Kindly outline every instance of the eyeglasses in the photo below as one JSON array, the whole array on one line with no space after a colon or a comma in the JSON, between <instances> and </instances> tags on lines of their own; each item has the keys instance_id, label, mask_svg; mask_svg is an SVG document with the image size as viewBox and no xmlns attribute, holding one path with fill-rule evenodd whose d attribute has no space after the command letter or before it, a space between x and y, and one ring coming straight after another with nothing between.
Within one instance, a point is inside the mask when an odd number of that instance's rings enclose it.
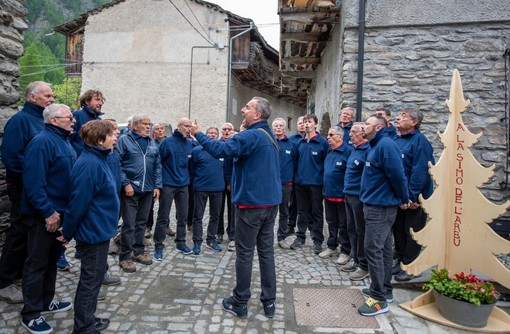
<instances>
[{"instance_id":1,"label":"eyeglasses","mask_svg":"<svg viewBox=\"0 0 510 334\"><path fill-rule=\"evenodd\" d=\"M74 116L54 116L54 118L60 118L69 119L69 121L73 121L75 119Z\"/></svg>"},{"instance_id":2,"label":"eyeglasses","mask_svg":"<svg viewBox=\"0 0 510 334\"><path fill-rule=\"evenodd\" d=\"M232 130L232 128L222 128L222 131L228 131Z\"/></svg>"},{"instance_id":3,"label":"eyeglasses","mask_svg":"<svg viewBox=\"0 0 510 334\"><path fill-rule=\"evenodd\" d=\"M339 134L327 134L327 137L331 137L341 135Z\"/></svg>"},{"instance_id":4,"label":"eyeglasses","mask_svg":"<svg viewBox=\"0 0 510 334\"><path fill-rule=\"evenodd\" d=\"M355 130L350 130L349 133L356 134L361 132L363 131Z\"/></svg>"}]
</instances>

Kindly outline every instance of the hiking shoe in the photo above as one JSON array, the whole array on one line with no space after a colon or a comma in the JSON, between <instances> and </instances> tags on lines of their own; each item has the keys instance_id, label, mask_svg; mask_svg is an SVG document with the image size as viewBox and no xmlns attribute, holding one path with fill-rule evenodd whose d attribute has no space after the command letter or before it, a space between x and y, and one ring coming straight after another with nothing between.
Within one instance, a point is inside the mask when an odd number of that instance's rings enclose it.
<instances>
[{"instance_id":1,"label":"hiking shoe","mask_svg":"<svg viewBox=\"0 0 510 334\"><path fill-rule=\"evenodd\" d=\"M322 245L319 243L314 243L313 248L313 253L318 255L318 254L322 253Z\"/></svg>"},{"instance_id":2,"label":"hiking shoe","mask_svg":"<svg viewBox=\"0 0 510 334\"><path fill-rule=\"evenodd\" d=\"M64 254L62 254L57 262L57 269L60 271L69 271L70 269L70 265L66 258Z\"/></svg>"},{"instance_id":3,"label":"hiking shoe","mask_svg":"<svg viewBox=\"0 0 510 334\"><path fill-rule=\"evenodd\" d=\"M121 283L121 280L119 276L116 276L107 272L106 272L103 279L102 284L111 286L118 285Z\"/></svg>"},{"instance_id":4,"label":"hiking shoe","mask_svg":"<svg viewBox=\"0 0 510 334\"><path fill-rule=\"evenodd\" d=\"M217 234L216 236L216 240L218 244L221 244L223 241L223 234Z\"/></svg>"},{"instance_id":5,"label":"hiking shoe","mask_svg":"<svg viewBox=\"0 0 510 334\"><path fill-rule=\"evenodd\" d=\"M346 264L341 266L340 269L341 271L346 272L351 272L355 271L357 267L357 263L355 262L353 258L351 258Z\"/></svg>"},{"instance_id":6,"label":"hiking shoe","mask_svg":"<svg viewBox=\"0 0 510 334\"><path fill-rule=\"evenodd\" d=\"M366 270L364 270L359 267L349 274L349 279L353 281L359 281L363 280L368 277L369 277L369 272Z\"/></svg>"},{"instance_id":7,"label":"hiking shoe","mask_svg":"<svg viewBox=\"0 0 510 334\"><path fill-rule=\"evenodd\" d=\"M212 241L208 241L205 245L205 247L214 251L214 252L218 252L222 251L222 248L217 244L216 240L210 240Z\"/></svg>"},{"instance_id":8,"label":"hiking shoe","mask_svg":"<svg viewBox=\"0 0 510 334\"><path fill-rule=\"evenodd\" d=\"M263 305L265 316L269 318L273 318L275 314L275 304L274 302L270 302L268 303L264 303Z\"/></svg>"},{"instance_id":9,"label":"hiking shoe","mask_svg":"<svg viewBox=\"0 0 510 334\"><path fill-rule=\"evenodd\" d=\"M146 252L144 252L142 253L133 255L132 259L134 260L132 261L138 262L145 265L150 265L154 262L152 260Z\"/></svg>"},{"instance_id":10,"label":"hiking shoe","mask_svg":"<svg viewBox=\"0 0 510 334\"><path fill-rule=\"evenodd\" d=\"M412 279L421 277L421 274L417 275L407 274L406 272L402 271L399 272L399 273L394 276L395 281L403 282L412 280Z\"/></svg>"},{"instance_id":11,"label":"hiking shoe","mask_svg":"<svg viewBox=\"0 0 510 334\"><path fill-rule=\"evenodd\" d=\"M23 297L21 289L17 286L14 284L12 284L4 288L0 289L0 299L8 303L14 304L23 303Z\"/></svg>"},{"instance_id":12,"label":"hiking shoe","mask_svg":"<svg viewBox=\"0 0 510 334\"><path fill-rule=\"evenodd\" d=\"M231 240L228 245L228 251L233 252L235 251L235 241L233 240Z\"/></svg>"},{"instance_id":13,"label":"hiking shoe","mask_svg":"<svg viewBox=\"0 0 510 334\"><path fill-rule=\"evenodd\" d=\"M197 256L200 255L201 251L201 244L199 243L195 243L193 249L193 255Z\"/></svg>"},{"instance_id":14,"label":"hiking shoe","mask_svg":"<svg viewBox=\"0 0 510 334\"><path fill-rule=\"evenodd\" d=\"M109 326L110 322L110 320L106 318L100 318L96 317L95 320L95 329L96 331L100 331L104 330Z\"/></svg>"},{"instance_id":15,"label":"hiking shoe","mask_svg":"<svg viewBox=\"0 0 510 334\"><path fill-rule=\"evenodd\" d=\"M163 260L163 250L161 249L156 249L154 253L153 258L154 260L159 262Z\"/></svg>"},{"instance_id":16,"label":"hiking shoe","mask_svg":"<svg viewBox=\"0 0 510 334\"><path fill-rule=\"evenodd\" d=\"M119 265L124 272L131 273L136 272L136 266L132 260L130 259L126 260L121 260L119 263Z\"/></svg>"},{"instance_id":17,"label":"hiking shoe","mask_svg":"<svg viewBox=\"0 0 510 334\"><path fill-rule=\"evenodd\" d=\"M393 296L392 292L390 292L385 295L385 296L387 303L392 303L393 301ZM360 292L366 297L370 297L370 290L369 288L365 288Z\"/></svg>"},{"instance_id":18,"label":"hiking shoe","mask_svg":"<svg viewBox=\"0 0 510 334\"><path fill-rule=\"evenodd\" d=\"M113 255L115 255L119 253L119 248L113 239L109 242L108 254Z\"/></svg>"},{"instance_id":19,"label":"hiking shoe","mask_svg":"<svg viewBox=\"0 0 510 334\"><path fill-rule=\"evenodd\" d=\"M237 305L234 300L234 296L227 298L223 299L222 304L223 309L228 312L239 318L243 319L247 318L247 305Z\"/></svg>"},{"instance_id":20,"label":"hiking shoe","mask_svg":"<svg viewBox=\"0 0 510 334\"><path fill-rule=\"evenodd\" d=\"M105 291L101 290L100 290L98 294L97 298L98 302L100 300L105 300L107 295Z\"/></svg>"},{"instance_id":21,"label":"hiking shoe","mask_svg":"<svg viewBox=\"0 0 510 334\"><path fill-rule=\"evenodd\" d=\"M348 263L350 261L351 257L351 256L347 254L341 253L339 257L336 262L339 265L344 265Z\"/></svg>"},{"instance_id":22,"label":"hiking shoe","mask_svg":"<svg viewBox=\"0 0 510 334\"><path fill-rule=\"evenodd\" d=\"M70 302L61 302L54 300L49 304L49 306L39 313L43 314L54 313L63 312L68 310L72 308L72 303Z\"/></svg>"},{"instance_id":23,"label":"hiking shoe","mask_svg":"<svg viewBox=\"0 0 510 334\"><path fill-rule=\"evenodd\" d=\"M285 241L287 240L282 240L278 241L278 246L283 249L290 249L290 244Z\"/></svg>"},{"instance_id":24,"label":"hiking shoe","mask_svg":"<svg viewBox=\"0 0 510 334\"><path fill-rule=\"evenodd\" d=\"M370 297L369 297L365 303L358 308L358 310L361 315L370 316L376 316L374 315L385 313L389 311L388 305L386 301L379 301Z\"/></svg>"},{"instance_id":25,"label":"hiking shoe","mask_svg":"<svg viewBox=\"0 0 510 334\"><path fill-rule=\"evenodd\" d=\"M329 248L327 248L327 249L320 253L319 256L321 258L326 258L339 255L338 254L338 251L335 249L333 250Z\"/></svg>"},{"instance_id":26,"label":"hiking shoe","mask_svg":"<svg viewBox=\"0 0 510 334\"><path fill-rule=\"evenodd\" d=\"M291 249L293 250L297 250L303 247L305 243L305 242L301 240L298 238L296 238L290 246Z\"/></svg>"},{"instance_id":27,"label":"hiking shoe","mask_svg":"<svg viewBox=\"0 0 510 334\"><path fill-rule=\"evenodd\" d=\"M183 253L185 255L189 255L193 253L193 251L184 243L180 243L176 245L176 250L179 252Z\"/></svg>"},{"instance_id":28,"label":"hiking shoe","mask_svg":"<svg viewBox=\"0 0 510 334\"><path fill-rule=\"evenodd\" d=\"M176 233L172 228L168 227L167 226L166 233L169 236L175 236L176 234Z\"/></svg>"},{"instance_id":29,"label":"hiking shoe","mask_svg":"<svg viewBox=\"0 0 510 334\"><path fill-rule=\"evenodd\" d=\"M28 321L22 320L22 326L27 329L30 333L35 334L47 334L52 333L52 329L50 325L45 321L44 317L40 316L37 318L35 318Z\"/></svg>"}]
</instances>

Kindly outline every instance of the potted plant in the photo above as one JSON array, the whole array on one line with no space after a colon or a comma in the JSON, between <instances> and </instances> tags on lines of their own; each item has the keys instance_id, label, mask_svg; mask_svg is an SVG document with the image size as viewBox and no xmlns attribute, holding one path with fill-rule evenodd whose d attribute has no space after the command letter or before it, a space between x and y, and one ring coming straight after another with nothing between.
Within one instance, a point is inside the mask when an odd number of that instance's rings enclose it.
<instances>
[{"instance_id":1,"label":"potted plant","mask_svg":"<svg viewBox=\"0 0 510 334\"><path fill-rule=\"evenodd\" d=\"M472 274L466 275L462 273L450 276L447 269L433 270L428 283L423 286L423 289L428 290L433 289L436 304L441 315L448 320L463 326L479 328L487 326L487 320L497 300L498 295L492 283L487 281L482 280Z\"/></svg>"}]
</instances>

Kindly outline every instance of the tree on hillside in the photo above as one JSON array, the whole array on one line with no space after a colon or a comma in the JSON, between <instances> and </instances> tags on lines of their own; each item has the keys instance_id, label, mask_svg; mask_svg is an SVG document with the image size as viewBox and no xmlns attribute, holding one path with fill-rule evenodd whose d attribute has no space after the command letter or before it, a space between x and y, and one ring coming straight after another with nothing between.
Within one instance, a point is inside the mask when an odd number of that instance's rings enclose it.
<instances>
[{"instance_id":1,"label":"tree on hillside","mask_svg":"<svg viewBox=\"0 0 510 334\"><path fill-rule=\"evenodd\" d=\"M79 109L79 97L81 86L81 82L82 82L81 78L70 77L65 79L62 84L54 85L52 88L54 93L56 97L56 102L65 104L69 106L72 110Z\"/></svg>"},{"instance_id":2,"label":"tree on hillside","mask_svg":"<svg viewBox=\"0 0 510 334\"><path fill-rule=\"evenodd\" d=\"M22 91L24 91L28 84L33 81L44 81L44 71L41 71L42 67L39 54L36 43L32 43L25 49L25 53L19 60L21 73L20 78Z\"/></svg>"}]
</instances>

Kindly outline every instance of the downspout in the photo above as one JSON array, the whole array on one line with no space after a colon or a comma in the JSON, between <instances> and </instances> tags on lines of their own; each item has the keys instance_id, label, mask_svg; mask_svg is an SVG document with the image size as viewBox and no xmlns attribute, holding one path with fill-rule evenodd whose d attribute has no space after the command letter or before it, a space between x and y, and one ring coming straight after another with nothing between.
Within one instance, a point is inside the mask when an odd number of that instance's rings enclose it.
<instances>
[{"instance_id":1,"label":"downspout","mask_svg":"<svg viewBox=\"0 0 510 334\"><path fill-rule=\"evenodd\" d=\"M255 27L251 21L250 23L250 28L249 28L234 36L230 38L229 43L228 67L227 98L227 109L226 122L230 122L231 106L231 90L232 68L232 54L233 40L238 37L255 28Z\"/></svg>"},{"instance_id":2,"label":"downspout","mask_svg":"<svg viewBox=\"0 0 510 334\"><path fill-rule=\"evenodd\" d=\"M356 121L361 121L362 117L362 101L363 95L364 57L364 44L365 22L365 0L359 0L359 12L358 53L358 72L357 81L356 114Z\"/></svg>"},{"instance_id":3,"label":"downspout","mask_svg":"<svg viewBox=\"0 0 510 334\"><path fill-rule=\"evenodd\" d=\"M506 49L503 56L505 65L505 99L504 105L505 111L505 117L500 121L504 121L505 131L506 153L506 166L504 171L505 173L505 181L501 183L506 190L509 186L509 177L510 169L509 171L510 149L510 141L509 130L510 132L509 123L510 114L509 97L509 87L508 82L509 78L508 65L510 62L510 49Z\"/></svg>"}]
</instances>

